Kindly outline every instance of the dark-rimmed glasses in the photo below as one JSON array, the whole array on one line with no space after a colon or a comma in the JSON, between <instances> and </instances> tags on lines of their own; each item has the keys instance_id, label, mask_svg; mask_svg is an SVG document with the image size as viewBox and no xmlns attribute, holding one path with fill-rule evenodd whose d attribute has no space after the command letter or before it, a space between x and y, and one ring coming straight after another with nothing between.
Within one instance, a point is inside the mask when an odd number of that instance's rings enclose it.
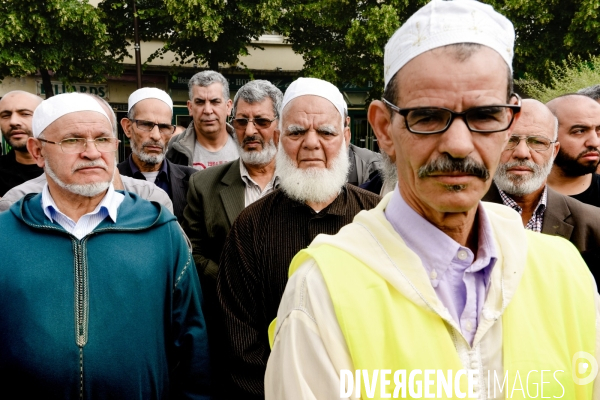
<instances>
[{"instance_id":1,"label":"dark-rimmed glasses","mask_svg":"<svg viewBox=\"0 0 600 400\"><path fill-rule=\"evenodd\" d=\"M159 132L162 134L173 134L175 130L175 126L170 124L160 123L155 123L151 121L137 119L133 120L130 119L130 121L134 122L139 130L149 132L153 130L155 126L158 126Z\"/></svg>"},{"instance_id":2,"label":"dark-rimmed glasses","mask_svg":"<svg viewBox=\"0 0 600 400\"><path fill-rule=\"evenodd\" d=\"M264 129L270 127L273 121L274 121L278 118L276 117L272 119L262 118L247 119L249 118L238 118L232 119L232 126L236 129L242 130L246 128L249 122L252 122L256 128Z\"/></svg>"},{"instance_id":3,"label":"dark-rimmed glasses","mask_svg":"<svg viewBox=\"0 0 600 400\"><path fill-rule=\"evenodd\" d=\"M516 148L522 140L525 140L528 148L531 150L538 152L548 150L552 144L556 143L558 141L552 141L546 137L540 136L526 136L512 135L509 140L504 150L512 150Z\"/></svg>"},{"instance_id":4,"label":"dark-rimmed glasses","mask_svg":"<svg viewBox=\"0 0 600 400\"><path fill-rule=\"evenodd\" d=\"M63 153L68 154L77 154L86 151L88 142L93 142L95 145L97 150L104 153L117 151L119 140L113 137L99 137L93 140L89 140L82 138L70 138L64 139L59 142L50 141L45 139L39 138L37 139L43 142L58 145L60 146Z\"/></svg>"},{"instance_id":5,"label":"dark-rimmed glasses","mask_svg":"<svg viewBox=\"0 0 600 400\"><path fill-rule=\"evenodd\" d=\"M520 111L521 105L521 98L516 94L512 94L511 97L516 97L519 103L515 105L490 105L475 107L469 109L462 112L457 112L446 108L438 107L429 107L399 108L385 99L381 99L387 106L404 117L406 127L411 133L427 135L432 134L442 133L446 131L457 117L462 118L469 130L473 132L484 133L491 133L503 131L509 128L514 120L514 116Z\"/></svg>"}]
</instances>

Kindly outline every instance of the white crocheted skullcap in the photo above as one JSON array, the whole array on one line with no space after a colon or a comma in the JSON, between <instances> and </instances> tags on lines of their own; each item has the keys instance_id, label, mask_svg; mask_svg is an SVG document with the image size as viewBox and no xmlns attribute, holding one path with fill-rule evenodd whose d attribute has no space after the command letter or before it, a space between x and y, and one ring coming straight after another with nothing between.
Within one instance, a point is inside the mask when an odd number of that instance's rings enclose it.
<instances>
[{"instance_id":1,"label":"white crocheted skullcap","mask_svg":"<svg viewBox=\"0 0 600 400\"><path fill-rule=\"evenodd\" d=\"M157 99L162 101L168 105L172 112L173 108L173 103L171 97L164 91L160 89L156 88L140 88L135 91L129 96L128 103L128 111L130 111L133 106L140 101L151 98Z\"/></svg>"},{"instance_id":2,"label":"white crocheted skullcap","mask_svg":"<svg viewBox=\"0 0 600 400\"><path fill-rule=\"evenodd\" d=\"M298 78L286 89L281 106L282 113L288 103L299 96L312 95L322 97L330 101L334 105L341 115L343 120L347 111L347 106L342 94L337 87L329 82L315 78Z\"/></svg>"},{"instance_id":3,"label":"white crocheted skullcap","mask_svg":"<svg viewBox=\"0 0 600 400\"><path fill-rule=\"evenodd\" d=\"M97 100L93 97L87 94L74 92L72 93L66 93L53 96L41 102L39 106L35 109L32 120L32 127L33 135L36 139L48 126L61 117L70 113L85 111L91 111L101 113L112 127L112 122L107 114Z\"/></svg>"},{"instance_id":4,"label":"white crocheted skullcap","mask_svg":"<svg viewBox=\"0 0 600 400\"><path fill-rule=\"evenodd\" d=\"M409 18L394 34L385 46L384 61L384 79L386 87L391 79L404 65L417 56L432 49L452 44L463 43L474 43L484 45L496 51L505 61L512 72L512 61L514 53L515 34L513 24L505 17L494 10L492 6L473 0L432 0Z\"/></svg>"}]
</instances>

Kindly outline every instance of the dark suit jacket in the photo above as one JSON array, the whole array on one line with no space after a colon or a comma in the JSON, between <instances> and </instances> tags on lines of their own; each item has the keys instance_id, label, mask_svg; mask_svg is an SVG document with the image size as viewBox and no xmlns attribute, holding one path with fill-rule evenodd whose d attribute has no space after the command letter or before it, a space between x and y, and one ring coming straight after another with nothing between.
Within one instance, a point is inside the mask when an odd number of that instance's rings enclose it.
<instances>
[{"instance_id":1,"label":"dark suit jacket","mask_svg":"<svg viewBox=\"0 0 600 400\"><path fill-rule=\"evenodd\" d=\"M542 223L542 233L563 237L573 243L580 252L598 283L600 283L600 208L585 204L568 196L563 195L548 187L547 204ZM500 194L496 185L492 184L490 189L482 200L503 204Z\"/></svg>"},{"instance_id":2,"label":"dark suit jacket","mask_svg":"<svg viewBox=\"0 0 600 400\"><path fill-rule=\"evenodd\" d=\"M174 214L180 223L182 222L184 209L186 205L187 201L186 197L188 188L188 182L192 174L193 174L199 171L190 167L174 164L165 158L164 162L167 162L169 174L169 178L171 193L171 198L173 205ZM134 177L128 159L125 160L117 165L119 172L123 175L139 179L139 177Z\"/></svg>"},{"instance_id":3,"label":"dark suit jacket","mask_svg":"<svg viewBox=\"0 0 600 400\"><path fill-rule=\"evenodd\" d=\"M183 227L192 244L194 260L201 280L210 281L212 285L216 285L216 277L221 253L225 240L234 221L245 206L245 186L240 173L240 159L228 163L212 167L199 171L190 179L187 200L188 204L184 211Z\"/></svg>"},{"instance_id":4,"label":"dark suit jacket","mask_svg":"<svg viewBox=\"0 0 600 400\"><path fill-rule=\"evenodd\" d=\"M218 267L222 250L227 236L236 218L245 209L245 186L240 173L240 159L234 161L202 170L193 175L189 182L188 203L184 211L184 217L182 223L183 228L191 242L194 259L200 279L204 300L203 311L207 326L211 327L209 331L209 345L211 357L211 383L215 400L229 398L219 393L225 393L228 385L227 376L227 363L225 339L216 290L216 282Z\"/></svg>"}]
</instances>

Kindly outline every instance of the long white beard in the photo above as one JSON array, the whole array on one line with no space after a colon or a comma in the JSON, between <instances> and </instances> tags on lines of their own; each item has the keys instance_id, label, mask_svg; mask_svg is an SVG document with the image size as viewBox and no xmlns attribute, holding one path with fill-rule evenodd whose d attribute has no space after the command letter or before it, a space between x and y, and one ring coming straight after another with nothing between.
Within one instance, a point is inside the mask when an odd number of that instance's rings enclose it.
<instances>
[{"instance_id":1,"label":"long white beard","mask_svg":"<svg viewBox=\"0 0 600 400\"><path fill-rule=\"evenodd\" d=\"M494 181L499 189L509 194L517 196L521 196L529 194L537 190L543 185L553 166L553 159L551 158L546 164L540 167L532 161L517 161L499 165L494 177ZM533 173L530 175L513 175L507 172L508 169L516 166L526 166L532 169Z\"/></svg>"},{"instance_id":2,"label":"long white beard","mask_svg":"<svg viewBox=\"0 0 600 400\"><path fill-rule=\"evenodd\" d=\"M135 143L132 139L131 143L131 147L132 153L138 157L142 162L153 165L161 164L164 159L164 154L165 150L163 144L151 141L145 142L139 147ZM151 144L157 146L161 146L163 152L160 154L151 154L144 152L143 147L147 144Z\"/></svg>"},{"instance_id":3,"label":"long white beard","mask_svg":"<svg viewBox=\"0 0 600 400\"><path fill-rule=\"evenodd\" d=\"M339 194L347 180L350 165L345 140L344 139L337 156L331 162L330 168L321 168L313 167L305 169L298 168L295 163L285 152L280 143L276 158L276 174L280 180L280 188L285 192L287 196L296 201L303 203L307 202L320 203L328 201Z\"/></svg>"},{"instance_id":4,"label":"long white beard","mask_svg":"<svg viewBox=\"0 0 600 400\"><path fill-rule=\"evenodd\" d=\"M263 149L260 151L245 151L238 141L235 141L237 145L240 156L245 165L262 166L270 163L276 155L277 151L277 147L274 143L272 138L268 143L262 142Z\"/></svg>"},{"instance_id":5,"label":"long white beard","mask_svg":"<svg viewBox=\"0 0 600 400\"><path fill-rule=\"evenodd\" d=\"M108 182L97 182L82 184L67 184L60 180L50 166L48 162L46 162L44 169L50 178L60 187L72 193L85 197L95 197L108 189L113 179L116 168L113 171L113 175ZM90 167L93 166L107 166L103 161L96 160L91 162L77 165L74 169L84 166Z\"/></svg>"}]
</instances>

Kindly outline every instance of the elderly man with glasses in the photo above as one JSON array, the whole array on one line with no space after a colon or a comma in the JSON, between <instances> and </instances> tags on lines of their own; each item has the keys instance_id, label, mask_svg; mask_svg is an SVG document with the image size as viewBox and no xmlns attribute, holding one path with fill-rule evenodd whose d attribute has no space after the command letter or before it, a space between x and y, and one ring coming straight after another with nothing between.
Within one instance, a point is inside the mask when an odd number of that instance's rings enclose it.
<instances>
[{"instance_id":1,"label":"elderly man with glasses","mask_svg":"<svg viewBox=\"0 0 600 400\"><path fill-rule=\"evenodd\" d=\"M543 386L543 395L582 400L593 398L595 372L586 374L580 359L597 355L598 294L592 277L575 246L562 238L525 231L519 214L506 206L479 201L486 194L520 112L520 99L512 93L512 61L515 35L512 23L490 6L471 0L431 1L408 19L386 44L384 58L384 101L373 101L367 115L381 148L397 166L398 185L372 210L359 214L335 236L319 236L293 259L288 283L272 330L273 347L265 379L266 399L409 398L464 398L493 399L537 396Z\"/></svg>"},{"instance_id":2,"label":"elderly man with glasses","mask_svg":"<svg viewBox=\"0 0 600 400\"><path fill-rule=\"evenodd\" d=\"M208 347L201 302L202 295L188 242L174 216L158 204L149 202L132 193L116 191L111 183L115 172L115 152L118 146L108 114L94 98L78 92L54 96L42 102L33 115L33 137L28 140L28 149L48 178L41 194L28 194L0 215L0 251L2 255L0 266L0 381L7 393L27 393L27 397L48 399L95 398L133 399L209 398Z\"/></svg>"},{"instance_id":3,"label":"elderly man with glasses","mask_svg":"<svg viewBox=\"0 0 600 400\"><path fill-rule=\"evenodd\" d=\"M225 370L219 366L226 358L220 349L223 336L219 330L215 318L218 308L216 290L216 276L224 243L234 221L244 208L273 191L278 184L279 180L275 173L275 158L279 141L278 117L283 95L277 87L265 80L255 80L247 83L238 90L233 102L233 118L231 123L235 131L235 140L240 156L237 160L196 172L190 180L190 187L188 193L188 204L184 212L183 227L192 243L194 257L203 289L206 306L206 317L210 327L209 332L213 366L213 380L215 387L221 385Z\"/></svg>"},{"instance_id":4,"label":"elderly man with glasses","mask_svg":"<svg viewBox=\"0 0 600 400\"><path fill-rule=\"evenodd\" d=\"M493 184L483 200L503 204L512 208L520 214L525 228L534 231L563 237L573 243L580 252L598 282L600 275L596 276L599 267L600 235L600 209L554 191L546 183L560 146L558 142L558 122L548 107L536 100L528 99L522 101L521 116L515 125L512 135L501 156L500 163L495 175Z\"/></svg>"},{"instance_id":5,"label":"elderly man with glasses","mask_svg":"<svg viewBox=\"0 0 600 400\"><path fill-rule=\"evenodd\" d=\"M191 167L174 164L165 158L168 143L176 127L171 123L173 106L170 96L162 90L157 88L141 88L131 94L128 101L128 116L120 121L126 136L130 139L132 153L127 159L116 166L122 175L152 182L168 194L173 203L173 210L176 217L181 223L185 206L189 179L197 170Z\"/></svg>"}]
</instances>

